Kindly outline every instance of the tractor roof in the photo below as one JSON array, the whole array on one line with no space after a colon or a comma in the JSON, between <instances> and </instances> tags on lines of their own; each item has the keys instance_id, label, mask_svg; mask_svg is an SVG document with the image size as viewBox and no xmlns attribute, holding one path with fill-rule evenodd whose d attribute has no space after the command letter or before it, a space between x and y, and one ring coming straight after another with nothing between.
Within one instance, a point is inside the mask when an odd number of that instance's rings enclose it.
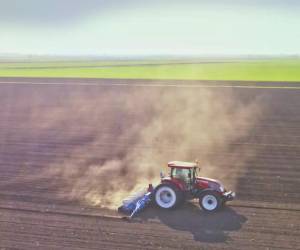
<instances>
[{"instance_id":1,"label":"tractor roof","mask_svg":"<svg viewBox=\"0 0 300 250\"><path fill-rule=\"evenodd\" d=\"M187 169L193 168L198 166L197 163L188 162L178 161L172 161L168 163L168 167L173 168L173 167Z\"/></svg>"}]
</instances>

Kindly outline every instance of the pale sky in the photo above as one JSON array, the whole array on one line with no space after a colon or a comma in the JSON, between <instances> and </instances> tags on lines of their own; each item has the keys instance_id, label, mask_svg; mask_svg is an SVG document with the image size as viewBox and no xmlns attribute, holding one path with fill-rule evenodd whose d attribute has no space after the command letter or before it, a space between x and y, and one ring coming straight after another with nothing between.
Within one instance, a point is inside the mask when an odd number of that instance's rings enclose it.
<instances>
[{"instance_id":1,"label":"pale sky","mask_svg":"<svg viewBox=\"0 0 300 250\"><path fill-rule=\"evenodd\" d=\"M300 1L294 0L161 0L69 0L0 0L0 54L5 53L64 55L79 55L132 56L165 54L176 55L269 55L300 54Z\"/></svg>"}]
</instances>

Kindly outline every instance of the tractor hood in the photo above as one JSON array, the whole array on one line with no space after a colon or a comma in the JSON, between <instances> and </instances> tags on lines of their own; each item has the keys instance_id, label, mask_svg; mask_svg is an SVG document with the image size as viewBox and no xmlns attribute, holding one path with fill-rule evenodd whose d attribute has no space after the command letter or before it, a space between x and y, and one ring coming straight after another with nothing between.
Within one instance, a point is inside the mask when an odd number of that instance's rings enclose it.
<instances>
[{"instance_id":1,"label":"tractor hood","mask_svg":"<svg viewBox=\"0 0 300 250\"><path fill-rule=\"evenodd\" d=\"M217 180L209 178L203 177L197 177L196 180L197 185L198 185L202 188L210 188L219 192L223 192L222 193L226 190L225 189L221 182Z\"/></svg>"}]
</instances>

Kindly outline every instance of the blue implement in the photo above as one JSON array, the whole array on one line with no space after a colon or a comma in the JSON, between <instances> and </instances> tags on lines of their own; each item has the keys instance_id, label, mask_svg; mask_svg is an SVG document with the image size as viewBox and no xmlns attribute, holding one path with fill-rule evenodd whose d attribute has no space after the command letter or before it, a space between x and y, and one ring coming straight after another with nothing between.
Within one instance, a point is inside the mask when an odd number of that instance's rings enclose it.
<instances>
[{"instance_id":1,"label":"blue implement","mask_svg":"<svg viewBox=\"0 0 300 250\"><path fill-rule=\"evenodd\" d=\"M142 210L146 208L146 207L151 201L152 192L146 192L148 193L143 192L142 193L138 193L133 196L128 198L123 201L123 205L117 209L119 210L117 211L130 215L130 218L134 217L137 213L141 212Z\"/></svg>"},{"instance_id":2,"label":"blue implement","mask_svg":"<svg viewBox=\"0 0 300 250\"><path fill-rule=\"evenodd\" d=\"M141 199L139 199L136 203L135 209L132 212L130 216L131 219L134 215L135 215L140 212L144 209L145 209L147 205L151 202L151 192L146 193Z\"/></svg>"}]
</instances>

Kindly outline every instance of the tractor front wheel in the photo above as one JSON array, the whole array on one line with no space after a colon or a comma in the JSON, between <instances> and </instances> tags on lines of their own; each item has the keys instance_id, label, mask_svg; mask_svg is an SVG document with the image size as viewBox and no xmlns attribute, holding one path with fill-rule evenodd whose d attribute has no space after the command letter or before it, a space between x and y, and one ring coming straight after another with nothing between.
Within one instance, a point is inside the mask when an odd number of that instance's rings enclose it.
<instances>
[{"instance_id":1,"label":"tractor front wheel","mask_svg":"<svg viewBox=\"0 0 300 250\"><path fill-rule=\"evenodd\" d=\"M204 211L209 212L214 212L221 208L222 206L222 200L219 194L215 191L214 191L209 190L202 192L199 198L199 204Z\"/></svg>"},{"instance_id":2,"label":"tractor front wheel","mask_svg":"<svg viewBox=\"0 0 300 250\"><path fill-rule=\"evenodd\" d=\"M172 209L179 205L183 200L183 195L179 189L174 185L168 184L161 184L155 189L154 196L155 202L158 207L165 209Z\"/></svg>"}]
</instances>

